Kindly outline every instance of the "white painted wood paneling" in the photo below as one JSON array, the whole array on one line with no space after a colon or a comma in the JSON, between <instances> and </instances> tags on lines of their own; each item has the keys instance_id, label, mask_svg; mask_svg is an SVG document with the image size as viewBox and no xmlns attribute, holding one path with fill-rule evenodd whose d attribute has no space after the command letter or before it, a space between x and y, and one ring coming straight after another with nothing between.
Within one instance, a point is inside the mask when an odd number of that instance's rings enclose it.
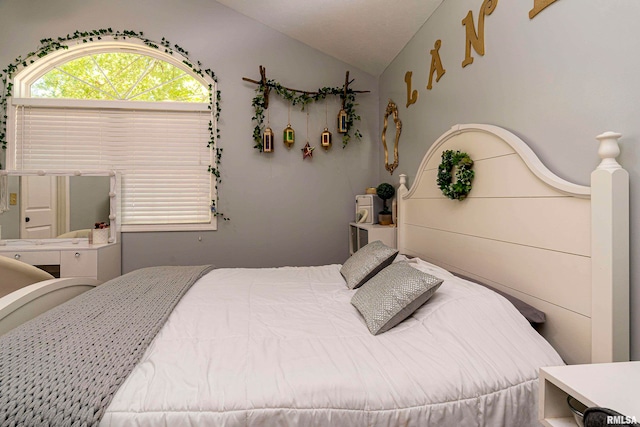
<instances>
[{"instance_id":1,"label":"white painted wood paneling","mask_svg":"<svg viewBox=\"0 0 640 427\"><path fill-rule=\"evenodd\" d=\"M408 225L404 252L419 257L449 270L456 271L468 276L476 276L502 285L508 288L568 309L586 316L591 315L591 269L590 258L509 243Z\"/></svg>"},{"instance_id":2,"label":"white painted wood paneling","mask_svg":"<svg viewBox=\"0 0 640 427\"><path fill-rule=\"evenodd\" d=\"M411 200L404 219L408 224L496 240L586 256L590 256L590 225L589 204L587 200L567 197L551 198L477 198L460 201L445 199L421 199Z\"/></svg>"},{"instance_id":3,"label":"white painted wood paneling","mask_svg":"<svg viewBox=\"0 0 640 427\"><path fill-rule=\"evenodd\" d=\"M512 295L544 312L546 317L547 321L537 329L563 357L566 363L573 364L590 363L592 359L591 352L592 321L590 317L575 312L565 308L500 285L500 284L489 281L486 283L502 291Z\"/></svg>"}]
</instances>

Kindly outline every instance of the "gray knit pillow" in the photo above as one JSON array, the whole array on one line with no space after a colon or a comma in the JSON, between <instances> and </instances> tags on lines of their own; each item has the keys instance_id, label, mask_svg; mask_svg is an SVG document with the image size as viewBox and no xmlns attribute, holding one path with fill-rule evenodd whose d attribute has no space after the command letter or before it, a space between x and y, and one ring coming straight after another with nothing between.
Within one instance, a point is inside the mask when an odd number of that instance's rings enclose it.
<instances>
[{"instance_id":1,"label":"gray knit pillow","mask_svg":"<svg viewBox=\"0 0 640 427\"><path fill-rule=\"evenodd\" d=\"M363 317L368 328L373 335L382 333L392 328L408 317L431 298L444 280L413 268L406 262L397 262L385 268L361 287L352 297L351 304L355 306Z\"/></svg>"},{"instance_id":2,"label":"gray knit pillow","mask_svg":"<svg viewBox=\"0 0 640 427\"><path fill-rule=\"evenodd\" d=\"M340 272L346 281L348 289L354 289L359 287L381 270L392 263L398 252L397 250L389 247L378 240L370 243L361 248L350 257L342 266Z\"/></svg>"}]
</instances>

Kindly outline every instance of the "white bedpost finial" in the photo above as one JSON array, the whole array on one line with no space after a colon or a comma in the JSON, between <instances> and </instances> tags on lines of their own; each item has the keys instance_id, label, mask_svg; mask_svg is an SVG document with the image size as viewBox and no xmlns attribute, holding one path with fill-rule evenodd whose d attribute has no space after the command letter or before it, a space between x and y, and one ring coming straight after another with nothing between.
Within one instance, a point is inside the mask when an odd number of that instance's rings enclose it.
<instances>
[{"instance_id":1,"label":"white bedpost finial","mask_svg":"<svg viewBox=\"0 0 640 427\"><path fill-rule=\"evenodd\" d=\"M618 139L622 136L620 133L610 132L606 132L596 137L601 142L597 153L602 160L597 169L615 170L623 167L616 161L616 157L620 154L620 149L618 143Z\"/></svg>"},{"instance_id":2,"label":"white bedpost finial","mask_svg":"<svg viewBox=\"0 0 640 427\"><path fill-rule=\"evenodd\" d=\"M407 175L405 174L400 174L399 177L399 182L400 186L404 186L406 189L406 179Z\"/></svg>"},{"instance_id":3,"label":"white bedpost finial","mask_svg":"<svg viewBox=\"0 0 640 427\"><path fill-rule=\"evenodd\" d=\"M405 174L400 174L399 177L399 185L396 193L397 195L397 199L401 199L409 191L406 185L407 179L406 181L407 175Z\"/></svg>"}]
</instances>

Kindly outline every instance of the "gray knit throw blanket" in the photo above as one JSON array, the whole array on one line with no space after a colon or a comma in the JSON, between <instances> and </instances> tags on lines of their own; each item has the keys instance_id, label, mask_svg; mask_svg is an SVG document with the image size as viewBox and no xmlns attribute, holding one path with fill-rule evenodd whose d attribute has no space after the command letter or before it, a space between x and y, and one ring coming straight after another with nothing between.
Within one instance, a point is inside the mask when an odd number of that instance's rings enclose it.
<instances>
[{"instance_id":1,"label":"gray knit throw blanket","mask_svg":"<svg viewBox=\"0 0 640 427\"><path fill-rule=\"evenodd\" d=\"M107 282L43 314L0 337L0 426L97 426L112 397L137 363L180 299L197 279L210 270L212 266L190 266L186 267L151 267L132 272Z\"/></svg>"}]
</instances>

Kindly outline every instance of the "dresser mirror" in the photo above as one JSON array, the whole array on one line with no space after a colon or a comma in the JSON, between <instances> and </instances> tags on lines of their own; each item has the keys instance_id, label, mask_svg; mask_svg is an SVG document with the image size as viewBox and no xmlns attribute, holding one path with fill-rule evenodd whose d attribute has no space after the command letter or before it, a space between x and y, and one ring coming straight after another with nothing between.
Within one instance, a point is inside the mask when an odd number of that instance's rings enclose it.
<instances>
[{"instance_id":1,"label":"dresser mirror","mask_svg":"<svg viewBox=\"0 0 640 427\"><path fill-rule=\"evenodd\" d=\"M107 234L109 243L115 242L117 229L117 204L116 191L117 177L115 173L110 171L85 173L73 172L69 173L59 172L54 173L14 171L0 171L0 181L2 196L6 199L4 205L8 210L0 213L0 240L5 244L18 244L22 242L37 243L55 243L65 240L88 241L92 229L96 228L95 223L102 223L109 226L107 231L103 232Z\"/></svg>"}]
</instances>

